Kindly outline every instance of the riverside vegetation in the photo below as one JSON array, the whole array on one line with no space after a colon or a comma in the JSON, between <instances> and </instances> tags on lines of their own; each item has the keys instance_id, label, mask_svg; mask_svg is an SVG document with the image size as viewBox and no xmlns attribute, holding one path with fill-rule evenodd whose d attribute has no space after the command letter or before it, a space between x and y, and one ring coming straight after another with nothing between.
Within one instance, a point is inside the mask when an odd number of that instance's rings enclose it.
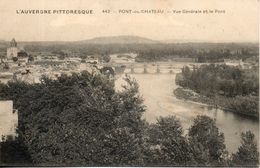
<instances>
[{"instance_id":1,"label":"riverside vegetation","mask_svg":"<svg viewBox=\"0 0 260 168\"><path fill-rule=\"evenodd\" d=\"M259 105L259 84L258 69L243 70L237 67L233 67L225 65L216 65L213 64L209 65L205 65L198 68L194 68L193 70L188 67L184 67L181 73L176 76L176 83L182 88L177 88L174 92L177 98L182 98L211 105L215 107L219 107L232 112L237 113L254 118L259 118L259 113L258 109Z\"/></svg>"},{"instance_id":2,"label":"riverside vegetation","mask_svg":"<svg viewBox=\"0 0 260 168\"><path fill-rule=\"evenodd\" d=\"M230 154L226 150L224 134L219 131L214 120L206 116L197 116L189 129L187 134L184 134L182 126L179 119L174 116L163 117L159 118L156 123L152 124L147 123L142 117L145 110L142 98L139 94L138 85L134 80L126 76L125 80L127 83L122 91L115 91L114 80L106 75L84 72L70 76L62 75L55 80L42 76L41 83L35 84L29 84L18 81L9 82L8 84L0 84L0 98L3 100L13 100L14 106L19 112L19 122L17 130L18 136L14 141L6 137L1 143L1 165L23 165L46 166L167 166L256 166L259 162L259 155L254 134L248 131L241 135L241 144L236 153Z\"/></svg>"}]
</instances>

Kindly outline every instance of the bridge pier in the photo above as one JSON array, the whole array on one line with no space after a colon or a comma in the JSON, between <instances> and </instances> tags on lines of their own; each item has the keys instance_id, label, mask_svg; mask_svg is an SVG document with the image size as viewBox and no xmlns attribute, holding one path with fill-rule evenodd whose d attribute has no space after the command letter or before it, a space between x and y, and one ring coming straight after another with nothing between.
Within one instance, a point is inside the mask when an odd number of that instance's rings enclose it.
<instances>
[{"instance_id":1,"label":"bridge pier","mask_svg":"<svg viewBox=\"0 0 260 168\"><path fill-rule=\"evenodd\" d=\"M170 69L169 73L171 74L175 73L173 71L173 64L170 65Z\"/></svg>"},{"instance_id":2,"label":"bridge pier","mask_svg":"<svg viewBox=\"0 0 260 168\"><path fill-rule=\"evenodd\" d=\"M135 73L134 68L133 64L132 66L131 64L131 72L132 74Z\"/></svg>"},{"instance_id":3,"label":"bridge pier","mask_svg":"<svg viewBox=\"0 0 260 168\"><path fill-rule=\"evenodd\" d=\"M145 74L148 73L147 70L147 66L148 65L144 64L144 69L143 73Z\"/></svg>"},{"instance_id":4,"label":"bridge pier","mask_svg":"<svg viewBox=\"0 0 260 168\"><path fill-rule=\"evenodd\" d=\"M158 63L157 66L156 73L160 73L160 69Z\"/></svg>"}]
</instances>

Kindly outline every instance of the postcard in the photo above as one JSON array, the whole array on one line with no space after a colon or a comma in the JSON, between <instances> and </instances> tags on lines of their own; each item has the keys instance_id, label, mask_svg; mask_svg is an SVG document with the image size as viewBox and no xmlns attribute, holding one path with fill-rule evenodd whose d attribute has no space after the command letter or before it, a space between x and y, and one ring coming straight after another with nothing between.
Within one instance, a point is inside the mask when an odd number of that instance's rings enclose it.
<instances>
[{"instance_id":1,"label":"postcard","mask_svg":"<svg viewBox=\"0 0 260 168\"><path fill-rule=\"evenodd\" d=\"M94 0L0 0L0 137L0 166L76 166L93 167L134 166L205 167L226 166L230 167L259 166L259 0L199 0L195 1L181 0Z\"/></svg>"}]
</instances>

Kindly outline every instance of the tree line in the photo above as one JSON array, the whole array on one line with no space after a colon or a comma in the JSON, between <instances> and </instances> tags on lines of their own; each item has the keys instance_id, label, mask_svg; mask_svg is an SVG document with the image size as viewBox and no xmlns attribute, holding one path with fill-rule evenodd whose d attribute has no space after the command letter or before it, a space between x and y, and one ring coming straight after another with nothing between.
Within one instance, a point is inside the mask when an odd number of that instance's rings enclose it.
<instances>
[{"instance_id":1,"label":"tree line","mask_svg":"<svg viewBox=\"0 0 260 168\"><path fill-rule=\"evenodd\" d=\"M106 55L118 53L131 53L129 52L137 53L136 61L141 62L162 61L166 61L171 60L175 58L195 58L199 62L220 62L226 59L242 59L244 60L253 56L257 56L259 54L258 49L258 44L248 43L168 43L151 43L153 44L145 43L129 43L125 44L115 43L99 44L79 42L38 42L32 43L24 43L24 47L26 52L32 53L47 52L60 55L62 57L64 57L63 51L68 51L72 52L79 57L84 57L87 55ZM6 52L7 45L2 48L0 43L0 52Z\"/></svg>"},{"instance_id":2,"label":"tree line","mask_svg":"<svg viewBox=\"0 0 260 168\"><path fill-rule=\"evenodd\" d=\"M185 136L182 125L179 119L173 116L158 118L156 123L150 124L141 117L145 111L143 100L138 91L138 85L136 81L127 76L125 79L126 83L123 87L123 91L115 91L114 79L100 73L96 74L85 71L79 74L63 75L54 80L47 77L43 76L40 83L36 84L30 84L19 81L14 81L7 84L0 84L0 100L13 100L15 109L18 109L19 121L17 130L18 136L15 140L4 139L1 143L1 165L26 165L49 166L166 166L253 166L258 165L258 159L259 155L254 134L249 131L241 134L241 145L236 153L232 154L228 154L225 144L224 134L220 132L214 120L206 116L197 116Z\"/></svg>"},{"instance_id":3,"label":"tree line","mask_svg":"<svg viewBox=\"0 0 260 168\"><path fill-rule=\"evenodd\" d=\"M229 49L216 48L204 49L199 49L194 47L182 48L176 48L172 46L172 47L157 48L155 48L148 50L140 51L136 59L137 62L147 62L166 61L173 60L176 58L193 58L198 62L223 62L225 58L226 59L240 59L244 60L258 54L256 53L258 52L254 52L254 50L246 48L240 48L233 51L233 52Z\"/></svg>"},{"instance_id":4,"label":"tree line","mask_svg":"<svg viewBox=\"0 0 260 168\"><path fill-rule=\"evenodd\" d=\"M204 65L199 67L195 67L192 69L188 67L184 67L180 75L176 79L176 83L184 88L188 88L200 94L215 100L216 104L233 110L233 111L250 116L258 117L259 95L259 78L257 69L243 70L241 68L224 65L216 65L213 64L209 65Z\"/></svg>"}]
</instances>

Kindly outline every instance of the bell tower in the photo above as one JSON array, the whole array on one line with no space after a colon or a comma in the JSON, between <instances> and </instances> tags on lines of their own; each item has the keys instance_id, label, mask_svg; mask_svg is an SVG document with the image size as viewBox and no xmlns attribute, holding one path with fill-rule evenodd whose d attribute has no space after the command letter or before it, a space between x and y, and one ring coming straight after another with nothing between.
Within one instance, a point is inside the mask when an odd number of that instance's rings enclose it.
<instances>
[{"instance_id":1,"label":"bell tower","mask_svg":"<svg viewBox=\"0 0 260 168\"><path fill-rule=\"evenodd\" d=\"M14 38L13 38L10 43L10 47L8 48L7 49L7 59L12 59L13 57L17 57L18 52L17 43Z\"/></svg>"},{"instance_id":2,"label":"bell tower","mask_svg":"<svg viewBox=\"0 0 260 168\"><path fill-rule=\"evenodd\" d=\"M17 43L14 38L13 38L10 43L10 46L13 47L17 47Z\"/></svg>"}]
</instances>

